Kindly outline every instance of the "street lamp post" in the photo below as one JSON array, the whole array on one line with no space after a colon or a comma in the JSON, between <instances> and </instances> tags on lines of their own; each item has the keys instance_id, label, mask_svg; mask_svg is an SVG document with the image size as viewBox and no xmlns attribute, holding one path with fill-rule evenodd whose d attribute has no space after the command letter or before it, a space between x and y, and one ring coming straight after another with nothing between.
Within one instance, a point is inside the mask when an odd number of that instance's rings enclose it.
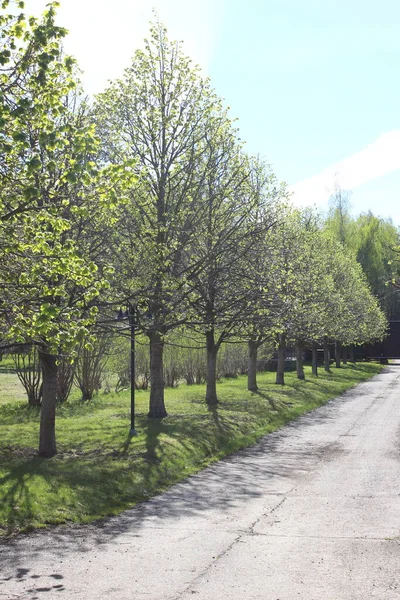
<instances>
[{"instance_id":1,"label":"street lamp post","mask_svg":"<svg viewBox=\"0 0 400 600\"><path fill-rule=\"evenodd\" d=\"M131 422L129 434L132 437L137 435L137 432L135 428L135 330L137 326L137 310L135 306L128 302L126 312L124 314L121 308L116 319L121 320L127 318L130 328L130 375L131 397Z\"/></svg>"},{"instance_id":2,"label":"street lamp post","mask_svg":"<svg viewBox=\"0 0 400 600\"><path fill-rule=\"evenodd\" d=\"M137 312L136 307L129 303L128 308L128 315L130 328L131 348L130 356L131 370L131 427L129 432L130 436L136 436L137 434L135 427L135 329L137 325Z\"/></svg>"}]
</instances>

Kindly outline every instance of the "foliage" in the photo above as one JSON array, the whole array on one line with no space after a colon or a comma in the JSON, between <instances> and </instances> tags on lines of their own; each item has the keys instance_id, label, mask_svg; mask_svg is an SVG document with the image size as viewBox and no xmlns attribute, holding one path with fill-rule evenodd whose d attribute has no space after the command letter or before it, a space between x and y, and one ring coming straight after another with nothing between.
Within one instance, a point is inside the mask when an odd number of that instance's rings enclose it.
<instances>
[{"instance_id":1,"label":"foliage","mask_svg":"<svg viewBox=\"0 0 400 600\"><path fill-rule=\"evenodd\" d=\"M400 296L387 286L387 283L400 277L400 266L396 259L396 254L395 250L399 242L399 232L390 219L386 220L374 215L370 212L354 217L350 214L350 205L348 199L349 193L338 188L332 202L330 213L325 223L324 227L330 238L340 242L347 252L353 255L361 265L368 283L373 294L378 298L380 305L388 318L398 319L400 315Z\"/></svg>"}]
</instances>

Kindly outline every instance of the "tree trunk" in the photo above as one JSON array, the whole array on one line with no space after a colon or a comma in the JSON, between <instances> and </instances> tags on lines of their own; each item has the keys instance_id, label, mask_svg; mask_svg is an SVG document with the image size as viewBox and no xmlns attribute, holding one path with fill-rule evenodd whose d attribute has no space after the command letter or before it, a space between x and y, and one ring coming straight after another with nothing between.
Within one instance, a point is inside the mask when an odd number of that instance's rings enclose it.
<instances>
[{"instance_id":1,"label":"tree trunk","mask_svg":"<svg viewBox=\"0 0 400 600\"><path fill-rule=\"evenodd\" d=\"M56 405L57 383L57 371L56 356L40 350L39 355L43 370L43 392L40 417L39 454L39 455L49 459L57 453L55 433L55 417Z\"/></svg>"},{"instance_id":2,"label":"tree trunk","mask_svg":"<svg viewBox=\"0 0 400 600\"><path fill-rule=\"evenodd\" d=\"M347 346L344 346L343 349L343 354L342 356L343 360L343 364L347 364L348 360Z\"/></svg>"},{"instance_id":3,"label":"tree trunk","mask_svg":"<svg viewBox=\"0 0 400 600\"><path fill-rule=\"evenodd\" d=\"M164 342L163 335L158 331L153 331L149 333L150 345L150 397L148 418L163 418L167 416L164 400L164 389L163 366L163 356Z\"/></svg>"},{"instance_id":4,"label":"tree trunk","mask_svg":"<svg viewBox=\"0 0 400 600\"><path fill-rule=\"evenodd\" d=\"M318 376L318 372L317 353L317 344L314 343L312 346L312 375L314 376Z\"/></svg>"},{"instance_id":5,"label":"tree trunk","mask_svg":"<svg viewBox=\"0 0 400 600\"><path fill-rule=\"evenodd\" d=\"M297 378L301 380L305 379L304 369L303 358L303 346L301 343L297 343L299 344L296 344L296 364Z\"/></svg>"},{"instance_id":6,"label":"tree trunk","mask_svg":"<svg viewBox=\"0 0 400 600\"><path fill-rule=\"evenodd\" d=\"M208 405L217 405L218 401L216 389L216 364L217 358L218 348L215 343L214 334L214 330L206 331L207 359L207 371L206 394L206 401Z\"/></svg>"},{"instance_id":7,"label":"tree trunk","mask_svg":"<svg viewBox=\"0 0 400 600\"><path fill-rule=\"evenodd\" d=\"M340 368L341 366L340 349L340 342L337 340L335 340L335 364L336 368Z\"/></svg>"},{"instance_id":8,"label":"tree trunk","mask_svg":"<svg viewBox=\"0 0 400 600\"><path fill-rule=\"evenodd\" d=\"M254 392L258 391L257 382L257 363L258 345L253 339L248 342L249 353L248 366L248 390Z\"/></svg>"},{"instance_id":9,"label":"tree trunk","mask_svg":"<svg viewBox=\"0 0 400 600\"><path fill-rule=\"evenodd\" d=\"M277 354L277 367L276 384L284 385L284 368L286 349L286 345L283 339L279 343Z\"/></svg>"},{"instance_id":10,"label":"tree trunk","mask_svg":"<svg viewBox=\"0 0 400 600\"><path fill-rule=\"evenodd\" d=\"M326 372L330 372L330 356L329 345L327 339L324 339L324 368Z\"/></svg>"},{"instance_id":11,"label":"tree trunk","mask_svg":"<svg viewBox=\"0 0 400 600\"><path fill-rule=\"evenodd\" d=\"M354 346L352 343L349 348L349 358L350 362L355 364L356 360L355 362L354 347Z\"/></svg>"}]
</instances>

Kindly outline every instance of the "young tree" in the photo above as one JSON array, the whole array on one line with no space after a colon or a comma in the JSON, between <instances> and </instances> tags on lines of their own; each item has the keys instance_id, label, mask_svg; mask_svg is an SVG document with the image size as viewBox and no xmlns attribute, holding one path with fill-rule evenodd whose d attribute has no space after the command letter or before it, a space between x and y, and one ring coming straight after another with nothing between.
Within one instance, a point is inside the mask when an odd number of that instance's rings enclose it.
<instances>
[{"instance_id":1,"label":"young tree","mask_svg":"<svg viewBox=\"0 0 400 600\"><path fill-rule=\"evenodd\" d=\"M82 394L82 400L91 400L94 392L100 389L109 357L108 353L112 340L110 334L103 334L93 337L93 341L90 349L86 347L85 343L81 344L76 362L75 377L75 381Z\"/></svg>"}]
</instances>

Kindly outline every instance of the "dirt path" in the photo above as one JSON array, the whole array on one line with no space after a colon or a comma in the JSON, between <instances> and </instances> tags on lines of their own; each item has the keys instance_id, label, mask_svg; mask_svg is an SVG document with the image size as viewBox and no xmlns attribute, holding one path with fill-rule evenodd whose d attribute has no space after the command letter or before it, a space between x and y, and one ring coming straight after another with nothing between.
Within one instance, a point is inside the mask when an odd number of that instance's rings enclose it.
<instances>
[{"instance_id":1,"label":"dirt path","mask_svg":"<svg viewBox=\"0 0 400 600\"><path fill-rule=\"evenodd\" d=\"M166 493L98 527L68 529L64 528L39 533L0 545L0 599L121 600L236 600L240 598L247 600L399 600L400 591L400 368L399 364L388 367L385 372L263 440L256 446L221 462L171 489Z\"/></svg>"}]
</instances>

